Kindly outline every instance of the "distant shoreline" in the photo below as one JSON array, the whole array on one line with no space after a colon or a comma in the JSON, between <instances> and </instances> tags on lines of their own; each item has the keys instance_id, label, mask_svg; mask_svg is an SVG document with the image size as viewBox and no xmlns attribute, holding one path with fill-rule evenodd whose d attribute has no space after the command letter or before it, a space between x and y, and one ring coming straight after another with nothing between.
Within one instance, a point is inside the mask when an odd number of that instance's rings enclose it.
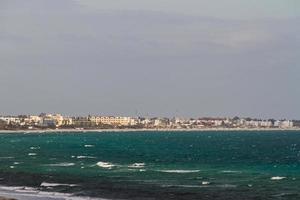
<instances>
[{"instance_id":1,"label":"distant shoreline","mask_svg":"<svg viewBox=\"0 0 300 200\"><path fill-rule=\"evenodd\" d=\"M100 133L109 132L158 132L156 131L165 132L210 132L208 131L216 132L237 131L300 131L300 128L296 127L294 128L289 128L285 129L277 128L215 128L195 129L54 129L26 130L0 130L0 134L7 133L87 133L96 132Z\"/></svg>"}]
</instances>

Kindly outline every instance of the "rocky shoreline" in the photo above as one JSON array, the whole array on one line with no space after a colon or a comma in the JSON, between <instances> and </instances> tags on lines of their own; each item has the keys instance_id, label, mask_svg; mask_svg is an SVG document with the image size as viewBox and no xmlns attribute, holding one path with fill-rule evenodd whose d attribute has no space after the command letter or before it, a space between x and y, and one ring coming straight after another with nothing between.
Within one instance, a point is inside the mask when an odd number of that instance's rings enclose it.
<instances>
[{"instance_id":1,"label":"rocky shoreline","mask_svg":"<svg viewBox=\"0 0 300 200\"><path fill-rule=\"evenodd\" d=\"M11 198L1 197L0 195L0 200L16 200L18 199Z\"/></svg>"}]
</instances>

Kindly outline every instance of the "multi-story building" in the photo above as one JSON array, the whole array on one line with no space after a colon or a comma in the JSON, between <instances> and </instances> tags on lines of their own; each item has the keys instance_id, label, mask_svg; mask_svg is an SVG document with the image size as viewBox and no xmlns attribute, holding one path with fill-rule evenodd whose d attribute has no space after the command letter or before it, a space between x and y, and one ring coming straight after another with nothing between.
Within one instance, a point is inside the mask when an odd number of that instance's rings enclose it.
<instances>
[{"instance_id":1,"label":"multi-story building","mask_svg":"<svg viewBox=\"0 0 300 200\"><path fill-rule=\"evenodd\" d=\"M292 121L287 120L281 121L277 120L276 122L275 120L274 126L277 127L285 129L288 128L292 128L294 126Z\"/></svg>"},{"instance_id":2,"label":"multi-story building","mask_svg":"<svg viewBox=\"0 0 300 200\"><path fill-rule=\"evenodd\" d=\"M1 119L0 120L0 129L4 129L7 125L7 122Z\"/></svg>"},{"instance_id":3,"label":"multi-story building","mask_svg":"<svg viewBox=\"0 0 300 200\"><path fill-rule=\"evenodd\" d=\"M73 118L72 121L73 125L76 127L91 127L96 126L96 123L90 120L89 117L75 117L77 118Z\"/></svg>"},{"instance_id":4,"label":"multi-story building","mask_svg":"<svg viewBox=\"0 0 300 200\"><path fill-rule=\"evenodd\" d=\"M62 115L58 114L53 115L51 114L46 114L48 115L43 115L41 118L39 125L43 127L59 127L63 125L63 123L64 119Z\"/></svg>"},{"instance_id":5,"label":"multi-story building","mask_svg":"<svg viewBox=\"0 0 300 200\"><path fill-rule=\"evenodd\" d=\"M0 117L0 120L4 121L8 124L20 124L21 122L20 118L18 117L12 117L8 116L10 117Z\"/></svg>"},{"instance_id":6,"label":"multi-story building","mask_svg":"<svg viewBox=\"0 0 300 200\"><path fill-rule=\"evenodd\" d=\"M135 125L137 121L130 117L123 117L105 116L93 116L89 117L89 120L93 122L97 125L105 124L106 125L126 126Z\"/></svg>"},{"instance_id":7,"label":"multi-story building","mask_svg":"<svg viewBox=\"0 0 300 200\"><path fill-rule=\"evenodd\" d=\"M37 116L30 116L26 119L26 123L27 123L31 125L37 125L41 123L42 119L41 117Z\"/></svg>"}]
</instances>

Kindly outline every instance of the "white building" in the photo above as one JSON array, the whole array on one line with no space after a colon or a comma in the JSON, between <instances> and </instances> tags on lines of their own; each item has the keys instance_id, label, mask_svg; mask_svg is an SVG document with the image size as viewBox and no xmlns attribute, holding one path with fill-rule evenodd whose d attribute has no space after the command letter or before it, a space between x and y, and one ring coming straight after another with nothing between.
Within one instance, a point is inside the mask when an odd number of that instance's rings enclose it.
<instances>
[{"instance_id":1,"label":"white building","mask_svg":"<svg viewBox=\"0 0 300 200\"><path fill-rule=\"evenodd\" d=\"M279 120L275 122L274 125L275 127L284 128L282 129L291 128L293 127L293 122L288 120L283 121L279 121Z\"/></svg>"},{"instance_id":2,"label":"white building","mask_svg":"<svg viewBox=\"0 0 300 200\"><path fill-rule=\"evenodd\" d=\"M21 122L20 118L16 117L0 117L1 120L6 122L8 124L14 123L15 124L20 124Z\"/></svg>"}]
</instances>

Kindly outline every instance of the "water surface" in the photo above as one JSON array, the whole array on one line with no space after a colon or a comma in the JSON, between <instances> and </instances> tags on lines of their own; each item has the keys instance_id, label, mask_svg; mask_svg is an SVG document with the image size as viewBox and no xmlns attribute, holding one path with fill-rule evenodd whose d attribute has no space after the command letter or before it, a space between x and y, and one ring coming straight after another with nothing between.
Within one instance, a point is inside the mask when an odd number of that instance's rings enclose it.
<instances>
[{"instance_id":1,"label":"water surface","mask_svg":"<svg viewBox=\"0 0 300 200\"><path fill-rule=\"evenodd\" d=\"M80 196L114 199L235 199L300 199L300 132L295 131L245 132L236 132L142 132L80 133L0 134L0 185L11 186L22 186L23 190L50 192Z\"/></svg>"}]
</instances>

